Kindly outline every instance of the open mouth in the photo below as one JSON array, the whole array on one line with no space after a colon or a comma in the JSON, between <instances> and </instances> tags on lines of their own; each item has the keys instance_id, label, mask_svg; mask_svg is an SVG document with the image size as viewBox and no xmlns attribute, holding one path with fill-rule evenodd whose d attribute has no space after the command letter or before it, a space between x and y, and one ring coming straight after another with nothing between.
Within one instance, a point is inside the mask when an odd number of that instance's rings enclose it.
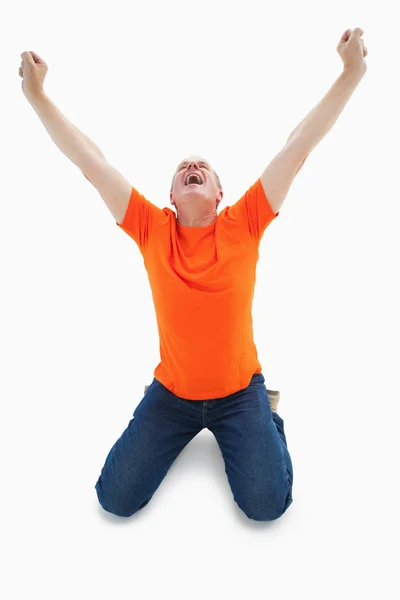
<instances>
[{"instance_id":1,"label":"open mouth","mask_svg":"<svg viewBox=\"0 0 400 600\"><path fill-rule=\"evenodd\" d=\"M188 175L185 181L185 186L192 185L202 185L203 183L199 175L194 173L192 173Z\"/></svg>"}]
</instances>

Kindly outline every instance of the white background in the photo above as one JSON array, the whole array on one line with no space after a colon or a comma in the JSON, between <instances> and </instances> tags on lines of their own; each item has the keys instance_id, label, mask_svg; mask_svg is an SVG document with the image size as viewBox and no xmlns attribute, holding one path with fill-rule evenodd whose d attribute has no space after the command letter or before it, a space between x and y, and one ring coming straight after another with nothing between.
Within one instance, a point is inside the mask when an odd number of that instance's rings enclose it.
<instances>
[{"instance_id":1,"label":"white background","mask_svg":"<svg viewBox=\"0 0 400 600\"><path fill-rule=\"evenodd\" d=\"M392 2L238 2L37 2L21 1L6 10L2 33L1 157L2 173L1 232L1 529L6 558L1 584L3 598L15 599L216 598L384 598L398 598L397 559L398 542L399 290L399 70L398 22ZM175 168L188 154L199 154L209 160L221 178L224 194L220 209L235 202L256 180L296 126L331 87L343 68L336 47L346 28L363 27L369 69L334 126L309 157L293 183L277 219L268 228L261 243L253 311L255 341L268 388L281 390L280 407L294 468L293 503L281 518L271 523L250 521L234 502L216 439L204 429L177 458L149 505L127 520L101 510L94 487L109 450L127 425L159 360L156 320L143 259L134 241L118 227L97 191L55 145L22 92L19 71L22 51L35 50L50 66L43 88L62 113L97 144L107 158L143 195L159 207L170 206L169 189Z\"/></svg>"}]
</instances>

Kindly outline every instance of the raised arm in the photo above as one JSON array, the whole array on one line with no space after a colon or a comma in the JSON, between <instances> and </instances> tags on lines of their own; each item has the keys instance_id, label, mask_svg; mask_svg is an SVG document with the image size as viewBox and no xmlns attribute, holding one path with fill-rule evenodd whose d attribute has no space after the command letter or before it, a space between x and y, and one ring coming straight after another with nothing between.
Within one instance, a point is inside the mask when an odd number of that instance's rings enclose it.
<instances>
[{"instance_id":1,"label":"raised arm","mask_svg":"<svg viewBox=\"0 0 400 600\"><path fill-rule=\"evenodd\" d=\"M95 154L105 158L101 150L63 115L45 93L43 87L43 83L48 70L47 64L34 52L25 52L21 54L22 60L19 75L23 78L22 87L25 96L37 114L56 145L70 160L80 168L85 164L87 155Z\"/></svg>"},{"instance_id":2,"label":"raised arm","mask_svg":"<svg viewBox=\"0 0 400 600\"><path fill-rule=\"evenodd\" d=\"M23 78L22 87L24 94L44 125L50 136L59 149L81 170L83 174L94 186L102 197L108 208L116 220L121 223L127 210L133 186L111 165L107 161L100 148L66 118L44 92L43 84L48 68L45 62L35 52L24 52L21 56L23 60L18 74Z\"/></svg>"},{"instance_id":3,"label":"raised arm","mask_svg":"<svg viewBox=\"0 0 400 600\"><path fill-rule=\"evenodd\" d=\"M364 58L368 54L361 37L363 31L360 27L352 30L346 30L336 48L343 61L343 71L323 98L309 113L291 133L285 145L267 166L260 178L266 195L275 213L279 211L284 201L296 175L310 153L332 128L366 72L366 64Z\"/></svg>"},{"instance_id":4,"label":"raised arm","mask_svg":"<svg viewBox=\"0 0 400 600\"><path fill-rule=\"evenodd\" d=\"M339 43L337 50L343 61L343 71L323 98L301 122L289 136L288 141L295 136L298 140L296 146L304 155L308 155L312 150L332 128L355 90L365 74L367 66L364 58L368 52L361 37L364 33L360 27L352 30L346 30Z\"/></svg>"}]
</instances>

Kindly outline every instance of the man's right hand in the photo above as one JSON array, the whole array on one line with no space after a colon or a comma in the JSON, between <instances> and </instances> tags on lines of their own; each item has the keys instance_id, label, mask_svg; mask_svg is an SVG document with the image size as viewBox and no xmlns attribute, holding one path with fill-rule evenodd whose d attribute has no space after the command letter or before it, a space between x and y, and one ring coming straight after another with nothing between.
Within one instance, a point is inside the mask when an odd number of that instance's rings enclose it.
<instances>
[{"instance_id":1,"label":"man's right hand","mask_svg":"<svg viewBox=\"0 0 400 600\"><path fill-rule=\"evenodd\" d=\"M32 51L26 51L21 54L22 61L19 70L19 74L22 78L22 89L24 94L28 100L35 97L43 92L43 83L48 70L48 66L45 62L39 55Z\"/></svg>"}]
</instances>

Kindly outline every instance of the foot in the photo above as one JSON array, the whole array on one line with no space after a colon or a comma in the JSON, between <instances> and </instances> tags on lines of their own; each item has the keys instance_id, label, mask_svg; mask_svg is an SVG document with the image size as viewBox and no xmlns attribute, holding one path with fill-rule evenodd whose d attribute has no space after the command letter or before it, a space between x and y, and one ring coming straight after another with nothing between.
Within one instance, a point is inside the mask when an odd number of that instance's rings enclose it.
<instances>
[{"instance_id":1,"label":"foot","mask_svg":"<svg viewBox=\"0 0 400 600\"><path fill-rule=\"evenodd\" d=\"M277 413L277 409L280 397L280 392L278 391L268 390L267 388L267 394L268 394L271 411Z\"/></svg>"}]
</instances>

